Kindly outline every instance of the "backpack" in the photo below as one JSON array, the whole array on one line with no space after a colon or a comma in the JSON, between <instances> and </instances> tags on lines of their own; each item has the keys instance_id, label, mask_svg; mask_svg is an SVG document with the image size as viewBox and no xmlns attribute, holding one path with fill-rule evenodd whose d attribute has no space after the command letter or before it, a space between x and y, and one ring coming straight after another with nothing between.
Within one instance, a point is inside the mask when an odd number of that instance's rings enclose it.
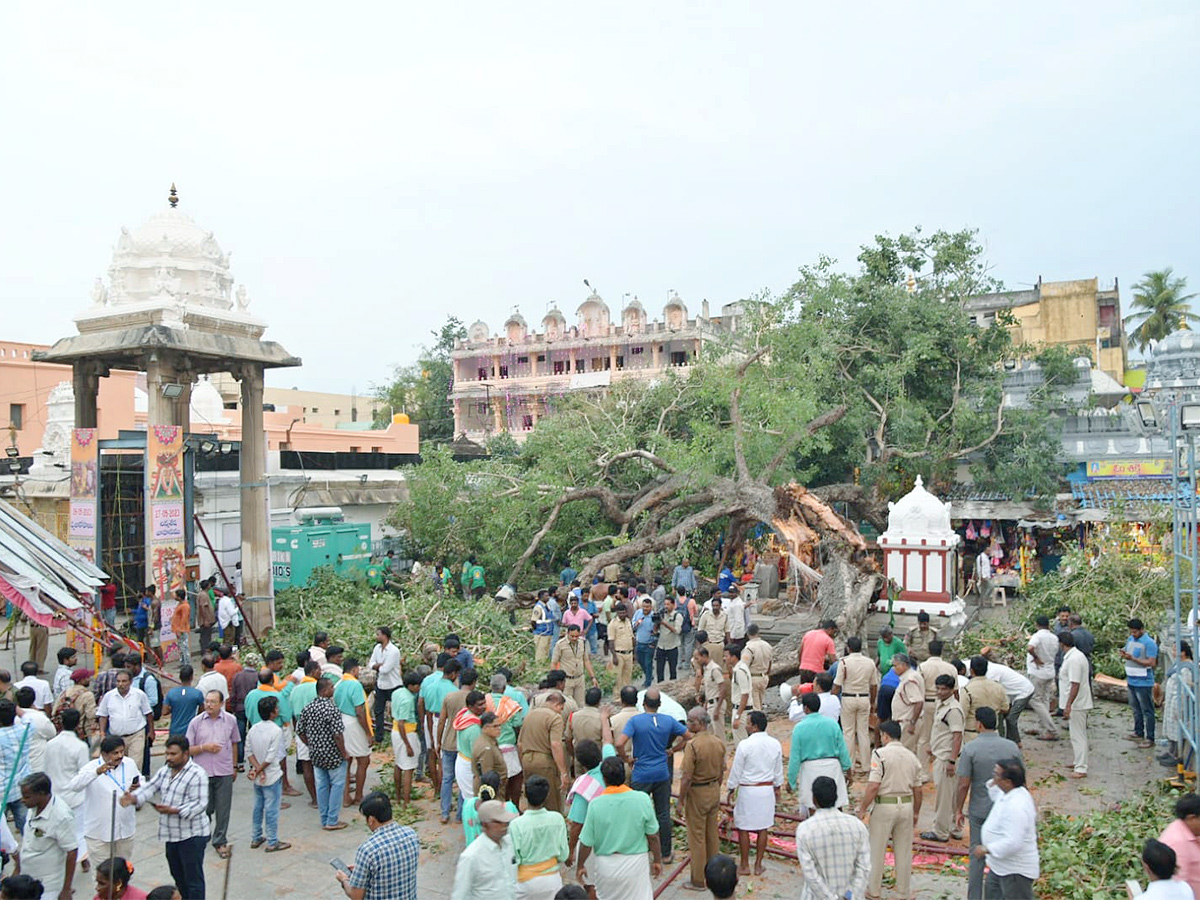
<instances>
[{"instance_id":1,"label":"backpack","mask_svg":"<svg viewBox=\"0 0 1200 900\"><path fill-rule=\"evenodd\" d=\"M153 715L156 720L162 717L163 709L163 693L161 684L155 676L144 669L139 677L139 680L136 686L144 692L144 689L147 677L154 679L157 689L158 702L152 706L152 711Z\"/></svg>"},{"instance_id":2,"label":"backpack","mask_svg":"<svg viewBox=\"0 0 1200 900\"><path fill-rule=\"evenodd\" d=\"M691 598L685 598L685 602L677 605L677 611L683 614L683 621L680 632L681 635L692 632L691 602Z\"/></svg>"}]
</instances>

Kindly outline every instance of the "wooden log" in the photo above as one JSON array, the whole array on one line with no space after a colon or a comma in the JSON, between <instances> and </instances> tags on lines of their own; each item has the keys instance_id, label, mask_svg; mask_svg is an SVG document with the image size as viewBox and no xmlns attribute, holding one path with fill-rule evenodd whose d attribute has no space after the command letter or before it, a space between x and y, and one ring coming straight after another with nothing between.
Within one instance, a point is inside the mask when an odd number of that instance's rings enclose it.
<instances>
[{"instance_id":1,"label":"wooden log","mask_svg":"<svg viewBox=\"0 0 1200 900\"><path fill-rule=\"evenodd\" d=\"M774 686L793 678L799 674L799 660L798 653L802 634L798 633L782 638L772 649L772 665L769 686ZM694 675L674 680L657 683L656 687L668 694L685 708L689 709L697 704L698 699L695 687Z\"/></svg>"}]
</instances>

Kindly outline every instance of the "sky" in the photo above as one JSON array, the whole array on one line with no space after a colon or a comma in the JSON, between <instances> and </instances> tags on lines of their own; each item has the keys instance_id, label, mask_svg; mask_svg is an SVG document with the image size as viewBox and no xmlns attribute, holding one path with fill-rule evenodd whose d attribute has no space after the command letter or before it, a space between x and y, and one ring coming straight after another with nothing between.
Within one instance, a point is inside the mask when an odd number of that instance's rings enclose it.
<instances>
[{"instance_id":1,"label":"sky","mask_svg":"<svg viewBox=\"0 0 1200 900\"><path fill-rule=\"evenodd\" d=\"M50 343L75 331L71 318L88 307L91 284L106 271L121 225L134 229L165 205L168 186L177 184L182 208L232 253L232 270L273 339L304 360L303 368L269 373L269 385L362 393L387 380L393 364L410 362L448 315L498 331L514 306L534 325L555 300L571 320L591 281L615 311L636 294L655 318L673 289L694 312L793 283L797 269L826 253L851 268L858 247L878 233L977 227L996 276L1015 289L1044 279L1119 278L1127 312L1131 286L1145 271L1171 265L1200 291L1200 113L1200 6L1194 3L722 3L657 1L649 4L319 3L94 4L6 3L0 10L0 339Z\"/></svg>"}]
</instances>

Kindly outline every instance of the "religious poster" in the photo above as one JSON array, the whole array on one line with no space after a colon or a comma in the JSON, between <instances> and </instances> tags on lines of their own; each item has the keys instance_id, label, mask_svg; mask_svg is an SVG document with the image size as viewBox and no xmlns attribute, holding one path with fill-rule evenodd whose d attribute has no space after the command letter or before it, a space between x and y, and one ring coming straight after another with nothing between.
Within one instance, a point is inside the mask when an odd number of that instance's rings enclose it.
<instances>
[{"instance_id":1,"label":"religious poster","mask_svg":"<svg viewBox=\"0 0 1200 900\"><path fill-rule=\"evenodd\" d=\"M91 562L95 562L97 527L98 461L98 446L96 428L75 428L72 433L70 453L71 467L68 531L68 544Z\"/></svg>"},{"instance_id":2,"label":"religious poster","mask_svg":"<svg viewBox=\"0 0 1200 900\"><path fill-rule=\"evenodd\" d=\"M168 626L175 607L174 591L186 584L184 524L183 429L178 426L151 426L147 432L148 494L147 527L151 580L157 587L161 605L161 648L165 658L173 658L178 651L174 636Z\"/></svg>"}]
</instances>

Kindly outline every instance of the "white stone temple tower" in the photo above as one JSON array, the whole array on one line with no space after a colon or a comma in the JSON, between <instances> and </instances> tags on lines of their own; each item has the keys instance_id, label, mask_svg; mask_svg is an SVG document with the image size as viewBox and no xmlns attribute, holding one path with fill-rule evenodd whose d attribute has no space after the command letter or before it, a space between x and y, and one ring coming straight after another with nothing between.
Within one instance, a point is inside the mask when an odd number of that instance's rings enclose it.
<instances>
[{"instance_id":1,"label":"white stone temple tower","mask_svg":"<svg viewBox=\"0 0 1200 900\"><path fill-rule=\"evenodd\" d=\"M74 318L79 334L59 340L50 350L34 354L38 360L72 365L75 428L96 427L98 381L113 369L144 371L147 378L148 426L173 425L188 429L192 385L205 373L228 372L241 382L241 530L243 586L251 623L258 632L273 624L263 405L264 368L298 366L302 362L276 343L261 340L267 324L251 315L245 285L235 288L228 258L210 231L206 231L179 209L176 188L172 184L166 207L133 232L122 227L105 280L97 277L91 293L92 305Z\"/></svg>"}]
</instances>

